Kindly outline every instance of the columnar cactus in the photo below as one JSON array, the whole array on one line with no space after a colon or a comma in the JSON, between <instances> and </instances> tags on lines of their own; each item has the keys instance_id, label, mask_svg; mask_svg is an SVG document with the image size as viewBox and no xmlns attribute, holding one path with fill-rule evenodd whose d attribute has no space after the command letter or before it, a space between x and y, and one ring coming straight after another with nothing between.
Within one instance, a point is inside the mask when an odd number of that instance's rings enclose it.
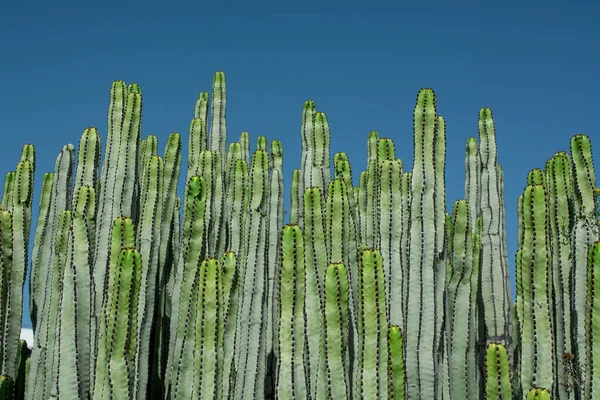
<instances>
[{"instance_id":1,"label":"columnar cactus","mask_svg":"<svg viewBox=\"0 0 600 400\"><path fill-rule=\"evenodd\" d=\"M44 175L32 256L30 306L35 341L30 359L17 340L28 251L35 150L26 144L16 169L6 175L0 217L0 397L64 399L313 398L467 399L516 397L573 399L598 397L597 275L600 233L599 204L589 137L576 134L571 140L571 156L558 151L542 169L532 168L518 203L517 300L511 306L508 283L503 171L498 163L494 125L490 108L479 111L479 141L470 137L466 143L464 196L447 215L445 187L446 120L437 114L433 90L420 90L414 114L414 165L410 172L396 156L394 142L372 130L367 136L367 165L355 187L347 153L335 153L330 171L330 129L326 115L309 100L304 103L301 128L302 162L291 178L290 224L284 227L282 142L258 135L252 154L248 131L227 147L225 74L214 75L212 93L200 92L189 128L187 166L183 202L176 194L182 159L182 136L172 132L160 157L156 135L141 136L141 87L117 80L111 87L106 149L100 176L100 132L91 126L83 131L77 154L70 143L62 147L53 172Z\"/></svg>"}]
</instances>

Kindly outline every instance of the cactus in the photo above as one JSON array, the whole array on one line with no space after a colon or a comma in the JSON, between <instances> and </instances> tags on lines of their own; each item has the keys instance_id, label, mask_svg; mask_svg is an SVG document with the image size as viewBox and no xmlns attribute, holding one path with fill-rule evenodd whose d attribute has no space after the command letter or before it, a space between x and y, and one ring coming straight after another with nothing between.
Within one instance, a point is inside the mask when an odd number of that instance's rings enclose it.
<instances>
[{"instance_id":1,"label":"cactus","mask_svg":"<svg viewBox=\"0 0 600 400\"><path fill-rule=\"evenodd\" d=\"M485 366L486 378L485 398L491 400L508 400L512 399L512 394L510 370L510 366L508 354L506 347L502 344L498 343L490 343L487 345Z\"/></svg>"},{"instance_id":2,"label":"cactus","mask_svg":"<svg viewBox=\"0 0 600 400\"><path fill-rule=\"evenodd\" d=\"M30 358L23 342L17 340L30 232L35 148L25 145L15 171L6 174L0 210L0 397L65 399L310 398L464 399L526 397L568 399L597 397L597 272L600 249L599 194L592 163L590 138L576 134L571 140L571 156L559 151L541 168L532 168L518 203L517 300L511 305L508 286L503 172L499 163L492 112L487 107L479 111L479 141L472 137L466 141L464 195L447 215L445 184L446 129L432 89L420 90L414 112L414 155L412 172L395 156L395 142L373 130L367 134L367 165L355 187L347 153L336 153L330 166L330 128L326 114L308 100L303 105L301 126L302 164L292 172L289 224L284 226L282 142L258 135L254 153L250 154L250 135L246 131L227 147L225 74L214 75L212 93L200 92L189 127L187 171L181 171L182 135L172 132L160 157L157 136L141 137L141 86L117 81L111 87L105 156L100 170L100 132L91 126L83 131L77 153L71 144L63 145L52 172L44 174L31 260L30 305L35 341ZM176 194L180 171L186 181L182 201Z\"/></svg>"}]
</instances>

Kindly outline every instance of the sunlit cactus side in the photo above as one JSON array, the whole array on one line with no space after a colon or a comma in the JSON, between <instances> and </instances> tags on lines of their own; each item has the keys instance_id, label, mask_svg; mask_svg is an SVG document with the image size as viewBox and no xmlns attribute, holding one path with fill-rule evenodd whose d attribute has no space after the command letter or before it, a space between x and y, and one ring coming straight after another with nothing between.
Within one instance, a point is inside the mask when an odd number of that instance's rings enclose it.
<instances>
[{"instance_id":1,"label":"sunlit cactus side","mask_svg":"<svg viewBox=\"0 0 600 400\"><path fill-rule=\"evenodd\" d=\"M209 149L217 152L223 156L225 155L227 134L226 125L226 93L225 74L222 72L216 72L213 77L211 111L211 125ZM224 159L221 161L224 163Z\"/></svg>"},{"instance_id":2,"label":"sunlit cactus side","mask_svg":"<svg viewBox=\"0 0 600 400\"><path fill-rule=\"evenodd\" d=\"M502 230L503 226L502 216L503 200L501 196L502 189L499 185L495 128L491 110L487 108L482 108L479 113L480 154L481 160L481 175L480 182L481 188L480 209L483 229L481 241L482 245L481 268L481 288L483 307L483 320L486 340L502 343L509 347L510 353L510 310L509 303L511 298L508 277L508 267L504 245L506 233Z\"/></svg>"},{"instance_id":3,"label":"sunlit cactus side","mask_svg":"<svg viewBox=\"0 0 600 400\"><path fill-rule=\"evenodd\" d=\"M434 398L441 387L438 382L437 369L437 321L442 310L436 310L438 302L434 295L437 291L435 272L439 256L436 231L440 229L444 232L445 214L443 221L439 221L435 212L437 201L436 197L441 195L435 184L437 178L436 163L435 140L439 121L436 114L434 91L430 89L422 89L418 95L414 115L414 162L411 187L412 195L410 218L410 237L407 245L411 249L409 258L407 283L406 312L403 326L406 327L406 364L413 366L407 370L407 394L409 398Z\"/></svg>"},{"instance_id":4,"label":"sunlit cactus side","mask_svg":"<svg viewBox=\"0 0 600 400\"><path fill-rule=\"evenodd\" d=\"M281 141L277 140L272 140L269 156L269 165L270 175L269 179L268 208L268 254L266 296L266 336L265 340L266 348L266 352L268 359L266 367L268 376L266 385L272 385L266 388L266 393L272 394L273 390L274 377L273 375L275 364L274 360L275 356L274 347L275 336L276 294L276 283L277 267L280 263L280 229L284 224L284 205L282 200L284 196L283 163L283 149ZM241 236L234 230L232 234L238 237ZM238 155L242 157L241 150Z\"/></svg>"},{"instance_id":5,"label":"sunlit cactus side","mask_svg":"<svg viewBox=\"0 0 600 400\"><path fill-rule=\"evenodd\" d=\"M28 254L29 234L31 222L31 211L33 192L33 176L35 168L35 152L32 145L25 145L22 151L21 158L17 165L14 181L4 187L12 193L5 192L0 211L3 215L5 221L11 220L11 242L2 240L0 264L0 273L2 277L2 285L0 289L3 295L1 299L2 315L0 330L0 363L0 374L16 379L16 363L18 356L19 337L21 328L23 297L23 289L28 261ZM2 232L9 226L3 224Z\"/></svg>"},{"instance_id":6,"label":"sunlit cactus side","mask_svg":"<svg viewBox=\"0 0 600 400\"><path fill-rule=\"evenodd\" d=\"M542 388L533 388L528 392L526 396L526 400L549 400L551 399L551 395L549 390Z\"/></svg>"},{"instance_id":7,"label":"sunlit cactus side","mask_svg":"<svg viewBox=\"0 0 600 400\"><path fill-rule=\"evenodd\" d=\"M365 249L361 254L359 261L359 272L360 302L358 306L358 334L359 342L357 348L358 367L360 370L359 381L354 384L358 386L354 397L367 398L388 398L388 324L386 308L387 302L385 290L385 279L383 269L383 260L379 251L374 249Z\"/></svg>"},{"instance_id":8,"label":"sunlit cactus side","mask_svg":"<svg viewBox=\"0 0 600 400\"><path fill-rule=\"evenodd\" d=\"M99 189L97 226L95 240L96 244L94 256L93 275L93 283L95 290L95 295L92 302L93 312L92 323L93 329L98 333L100 325L103 305L105 297L106 276L108 269L111 233L114 221L120 216L129 216L137 220L134 214L133 194L140 190L135 188L139 183L137 179L138 169L138 149L140 145L140 126L142 97L137 85L128 86L122 81L115 81L111 88L108 121L106 149L102 166L102 184ZM92 354L96 354L98 350L97 345L93 339L92 344Z\"/></svg>"},{"instance_id":9,"label":"sunlit cactus side","mask_svg":"<svg viewBox=\"0 0 600 400\"><path fill-rule=\"evenodd\" d=\"M288 225L283 228L281 236L282 259L278 281L280 286L278 292L278 317L277 321L278 329L278 360L276 378L276 389L275 394L278 399L309 398L309 390L305 368L305 336L305 318L304 314L305 302L305 290L306 278L304 250L304 243L301 230L297 225Z\"/></svg>"},{"instance_id":10,"label":"sunlit cactus side","mask_svg":"<svg viewBox=\"0 0 600 400\"><path fill-rule=\"evenodd\" d=\"M341 263L331 263L327 268L325 283L324 309L325 313L324 326L324 345L322 351L321 366L326 372L327 385L325 394L323 389L319 386L318 398L336 399L341 398L350 398L351 374L351 369L349 349L349 329L349 285L346 267Z\"/></svg>"},{"instance_id":11,"label":"sunlit cactus side","mask_svg":"<svg viewBox=\"0 0 600 400\"><path fill-rule=\"evenodd\" d=\"M60 305L58 345L59 350L58 366L58 393L68 398L88 399L90 397L92 369L91 338L96 333L91 331L91 298L93 294L93 289L91 285L91 267L90 262L94 247L94 241L96 206L96 195L94 189L89 186L79 186L74 201L69 238L68 250L62 282L63 290Z\"/></svg>"},{"instance_id":12,"label":"sunlit cactus side","mask_svg":"<svg viewBox=\"0 0 600 400\"><path fill-rule=\"evenodd\" d=\"M553 285L554 299L554 318L555 340L554 352L557 366L555 380L560 383L568 373L565 369L565 365L559 361L562 355L566 353L570 354L575 351L572 342L572 310L571 305L572 285L572 248L570 238L570 234L573 223L573 188L572 173L570 157L564 152L557 152L546 163L545 170L545 179L548 196L548 207ZM560 398L568 398L570 391L568 385L558 384L555 393Z\"/></svg>"},{"instance_id":13,"label":"sunlit cactus side","mask_svg":"<svg viewBox=\"0 0 600 400\"><path fill-rule=\"evenodd\" d=\"M554 345L554 331L552 321L552 276L550 268L550 252L547 219L546 192L543 185L528 185L523 194L523 226L524 237L518 262L521 276L523 312L523 319L521 323L522 343L519 375L524 394L534 387L540 386L549 388L553 387L555 378L554 371L556 367L553 349Z\"/></svg>"},{"instance_id":14,"label":"sunlit cactus side","mask_svg":"<svg viewBox=\"0 0 600 400\"><path fill-rule=\"evenodd\" d=\"M309 395L314 398L317 393L317 384L320 373L319 368L321 353L323 322L323 311L322 296L326 271L330 253L328 249L330 232L327 231L326 226L324 203L320 189L316 187L310 187L305 190L304 201L304 227L303 234L304 258L306 266L306 302L305 306L306 320L306 350L304 358L305 372L308 376L309 390Z\"/></svg>"},{"instance_id":15,"label":"sunlit cactus side","mask_svg":"<svg viewBox=\"0 0 600 400\"><path fill-rule=\"evenodd\" d=\"M573 330L574 330L573 344L576 350L574 354L580 367L587 364L585 323L586 317L585 312L588 295L586 290L588 253L589 247L596 241L600 239L600 225L593 214L596 206L594 192L596 185L596 178L592 158L590 137L583 135L576 135L571 138L570 144L573 169L574 195L574 226L571 232L573 282L572 293ZM585 368L580 368L583 382L587 380ZM585 395L580 387L580 396Z\"/></svg>"},{"instance_id":16,"label":"sunlit cactus side","mask_svg":"<svg viewBox=\"0 0 600 400\"><path fill-rule=\"evenodd\" d=\"M107 294L105 300L99 333L96 372L93 394L93 400L117 398L132 398L133 394L135 377L130 374L129 370L134 367L135 348L133 352L128 348L132 343L136 343L136 335L132 336L132 328L136 325L129 322L137 320L137 315L133 314L138 310L137 304L140 292L142 265L140 253L135 249L126 247L119 251L117 260L111 253L111 261L108 276ZM113 232L113 246L117 239ZM110 252L114 254L115 246ZM115 225L115 230L120 229ZM128 221L123 221L126 225Z\"/></svg>"},{"instance_id":17,"label":"sunlit cactus side","mask_svg":"<svg viewBox=\"0 0 600 400\"><path fill-rule=\"evenodd\" d=\"M197 294L196 316L193 322L195 333L194 356L193 365L194 375L192 391L192 398L216 399L219 382L219 354L223 351L219 340L223 326L220 321L222 314L220 309L224 306L221 302L222 298L222 270L219 259L207 258L200 265L196 290Z\"/></svg>"},{"instance_id":18,"label":"sunlit cactus side","mask_svg":"<svg viewBox=\"0 0 600 400\"><path fill-rule=\"evenodd\" d=\"M222 256L220 261L221 269L221 280L219 318L219 330L217 360L218 365L217 370L217 379L216 394L218 399L224 399L232 397L233 390L231 386L231 378L235 369L234 363L235 339L235 332L238 306L239 270L239 265L238 260L234 252L228 251Z\"/></svg>"},{"instance_id":19,"label":"sunlit cactus side","mask_svg":"<svg viewBox=\"0 0 600 400\"><path fill-rule=\"evenodd\" d=\"M486 380L485 385L485 391L484 398L488 400L509 400L513 398L511 383L511 367L507 350L503 344L499 343L489 343L486 350L484 367Z\"/></svg>"},{"instance_id":20,"label":"sunlit cactus side","mask_svg":"<svg viewBox=\"0 0 600 400\"><path fill-rule=\"evenodd\" d=\"M45 173L42 182L42 188L40 196L39 214L35 232L33 251L31 259L29 294L30 316L34 333L39 331L37 328L39 315L42 311L43 303L42 299L48 274L46 269L42 269L42 265L49 260L51 253L51 245L52 235L51 228L54 221L50 217L51 214L52 188L54 181L54 173Z\"/></svg>"},{"instance_id":21,"label":"sunlit cactus side","mask_svg":"<svg viewBox=\"0 0 600 400\"><path fill-rule=\"evenodd\" d=\"M404 337L399 326L390 324L388 332L388 365L389 369L388 386L388 398L397 400L401 400L405 399L405 394L406 390L405 385L405 381L406 367L404 363Z\"/></svg>"},{"instance_id":22,"label":"sunlit cactus side","mask_svg":"<svg viewBox=\"0 0 600 400\"><path fill-rule=\"evenodd\" d=\"M403 282L403 273L401 253L401 243L403 215L407 210L402 208L402 162L398 160L384 160L381 165L380 216L380 225L381 239L379 247L384 261L384 271L387 283L386 291L387 295L387 313L391 324L400 325L403 320L402 309L401 305L403 300L402 286Z\"/></svg>"},{"instance_id":23,"label":"sunlit cactus side","mask_svg":"<svg viewBox=\"0 0 600 400\"><path fill-rule=\"evenodd\" d=\"M481 175L481 163L477 139L473 137L469 137L466 143L465 150L465 177L464 196L473 211L470 213L471 219L471 226L474 231L476 222L481 205L481 187L480 183Z\"/></svg>"},{"instance_id":24,"label":"sunlit cactus side","mask_svg":"<svg viewBox=\"0 0 600 400\"><path fill-rule=\"evenodd\" d=\"M32 372L29 376L28 390L27 397L38 396L50 396L51 382L56 382L51 375L57 370L54 366L55 329L57 325L58 310L61 293L62 273L66 259L68 232L70 220L65 220L66 214L61 219L61 213L71 209L73 176L75 161L73 145L63 145L56 161L53 175L45 175L40 203L41 210L38 221L34 242L32 265L32 272L30 276L30 293L33 297L34 309L30 310L32 319L35 319L34 342L32 353Z\"/></svg>"},{"instance_id":25,"label":"sunlit cactus side","mask_svg":"<svg viewBox=\"0 0 600 400\"><path fill-rule=\"evenodd\" d=\"M451 220L449 224L447 270L446 299L446 318L447 346L449 361L449 375L450 397L455 398L474 399L478 397L477 390L477 369L475 353L476 344L473 340L475 336L470 333L475 327L472 322L473 315L472 308L477 305L471 302L472 279L478 279L477 275L473 275L474 265L473 236L470 223L471 219L469 206L465 200L459 200L454 203Z\"/></svg>"},{"instance_id":26,"label":"sunlit cactus side","mask_svg":"<svg viewBox=\"0 0 600 400\"><path fill-rule=\"evenodd\" d=\"M162 218L164 196L163 179L165 166L162 158L154 153L146 162L141 179L144 190L140 192L138 224L136 234L136 247L139 251L145 267L141 272L141 291L137 308L132 314L137 319L132 322L132 336L137 342L131 347L138 350L129 355L135 360L129 373L135 378L133 396L137 398L146 396L152 349L151 344L153 331L153 324L155 320L157 290L162 284L160 277L160 257L159 250L167 247L161 247L161 231L163 227L162 223L170 226L170 221L166 218Z\"/></svg>"},{"instance_id":27,"label":"sunlit cactus side","mask_svg":"<svg viewBox=\"0 0 600 400\"><path fill-rule=\"evenodd\" d=\"M587 358L586 356L584 390L585 398L593 399L600 398L600 352L598 351L597 344L600 337L600 241L597 241L590 246L588 254L587 275L587 298L585 314L586 332L585 330Z\"/></svg>"},{"instance_id":28,"label":"sunlit cactus side","mask_svg":"<svg viewBox=\"0 0 600 400\"><path fill-rule=\"evenodd\" d=\"M240 291L236 341L240 344L236 348L235 361L237 365L236 395L245 398L256 398L262 396L264 392L267 356L265 342L266 320L269 316L262 298L266 295L268 254L267 249L268 227L268 154L262 150L256 150L253 155L247 186L248 197L246 203L244 234L246 238L240 257L244 266L240 272Z\"/></svg>"},{"instance_id":29,"label":"sunlit cactus side","mask_svg":"<svg viewBox=\"0 0 600 400\"><path fill-rule=\"evenodd\" d=\"M298 175L295 185L296 189L296 199L291 198L297 202L292 201L292 212L296 220L290 220L290 223L296 223L303 228L303 215L304 207L302 203L304 193L307 187L318 186L316 182L313 185L311 173L312 167L315 163L316 141L314 137L316 108L314 101L308 100L304 102L301 120L301 137L302 145L301 164L297 173ZM322 193L325 194L325 187L321 186Z\"/></svg>"},{"instance_id":30,"label":"sunlit cactus side","mask_svg":"<svg viewBox=\"0 0 600 400\"><path fill-rule=\"evenodd\" d=\"M184 201L184 218L182 234L183 240L173 291L174 295L171 322L170 352L166 372L168 381L166 386L166 396L173 399L180 398L189 398L192 381L192 360L194 345L193 340L195 336L192 331L193 325L190 319L195 310L194 293L199 265L206 255L205 250L205 237L207 233L205 229L206 199L206 182L202 177L192 176L186 187L186 195Z\"/></svg>"}]
</instances>

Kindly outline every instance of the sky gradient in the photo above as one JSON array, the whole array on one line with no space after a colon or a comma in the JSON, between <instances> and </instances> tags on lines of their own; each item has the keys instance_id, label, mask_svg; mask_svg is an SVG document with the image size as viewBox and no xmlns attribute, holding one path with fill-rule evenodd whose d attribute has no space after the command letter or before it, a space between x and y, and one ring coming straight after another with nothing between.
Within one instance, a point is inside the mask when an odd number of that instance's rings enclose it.
<instances>
[{"instance_id":1,"label":"sky gradient","mask_svg":"<svg viewBox=\"0 0 600 400\"><path fill-rule=\"evenodd\" d=\"M478 109L492 107L496 128L499 162L504 169L508 255L513 294L517 223L516 205L530 169L542 166L557 150L569 151L569 138L576 133L588 133L596 150L600 148L600 125L598 118L600 83L600 26L596 23L600 5L558 2L465 2L461 5L431 1L401 5L386 1L351 3L303 1L287 6L279 2L218 2L218 6L176 2L161 7L146 3L140 7L128 2L62 2L56 4L28 1L0 6L0 73L2 95L0 99L0 177L16 166L23 143L33 143L37 150L33 222L37 220L42 175L54 169L54 161L64 143L77 145L82 131L90 125L100 129L104 154L109 88L114 79L140 83L143 93L142 135L157 134L161 155L170 132L181 132L184 141L182 171L187 162L187 133L198 93L210 90L214 72L222 69L226 73L228 143L235 141L243 130L251 134L251 151L259 134L282 141L287 210L292 169L300 167L300 128L302 105L305 100L314 99L318 111L326 112L331 130L331 156L340 151L348 152L356 186L360 172L366 168L366 142L368 131L377 130L381 137L392 137L406 170L412 170L412 117L417 93L422 86L434 88L438 101L437 113L445 117L447 129L446 181L448 210L464 193L465 140L477 134ZM28 298L24 299L24 326L29 327ZM183 176L177 194L183 194Z\"/></svg>"}]
</instances>

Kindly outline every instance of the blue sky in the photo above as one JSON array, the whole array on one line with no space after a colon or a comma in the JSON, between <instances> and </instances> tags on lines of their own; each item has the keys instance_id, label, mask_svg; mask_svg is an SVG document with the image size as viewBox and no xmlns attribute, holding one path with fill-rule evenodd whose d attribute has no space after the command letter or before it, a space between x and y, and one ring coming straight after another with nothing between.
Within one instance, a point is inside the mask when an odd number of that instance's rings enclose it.
<instances>
[{"instance_id":1,"label":"blue sky","mask_svg":"<svg viewBox=\"0 0 600 400\"><path fill-rule=\"evenodd\" d=\"M600 125L598 118L600 83L600 29L596 19L600 5L565 2L452 2L371 2L292 2L216 2L212 5L174 2L167 7L146 3L140 7L129 2L47 2L25 1L0 6L0 136L0 177L16 166L23 143L33 143L38 151L33 217L36 222L42 173L53 170L55 159L63 143L76 143L86 126L97 126L105 143L109 85L116 79L140 83L144 94L142 135L157 134L161 153L170 131L181 132L187 144L187 131L199 91L210 91L213 73L221 69L227 76L228 143L237 139L241 131L250 131L252 146L258 134L283 141L285 183L288 196L292 170L300 164L300 119L303 102L311 98L327 115L331 129L331 153L347 151L353 168L355 183L366 166L366 138L371 129L393 139L406 170L412 168L412 114L417 93L421 87L432 87L438 96L438 113L446 118L447 132L446 178L448 207L464 193L464 147L468 136L477 136L477 117L480 107L491 107L495 118L500 162L505 170L505 194L510 272L514 290L514 256L516 249L516 203L530 169L541 166L556 150L568 150L571 135L587 132L596 148L600 148ZM23 325L30 326L27 306Z\"/></svg>"}]
</instances>

